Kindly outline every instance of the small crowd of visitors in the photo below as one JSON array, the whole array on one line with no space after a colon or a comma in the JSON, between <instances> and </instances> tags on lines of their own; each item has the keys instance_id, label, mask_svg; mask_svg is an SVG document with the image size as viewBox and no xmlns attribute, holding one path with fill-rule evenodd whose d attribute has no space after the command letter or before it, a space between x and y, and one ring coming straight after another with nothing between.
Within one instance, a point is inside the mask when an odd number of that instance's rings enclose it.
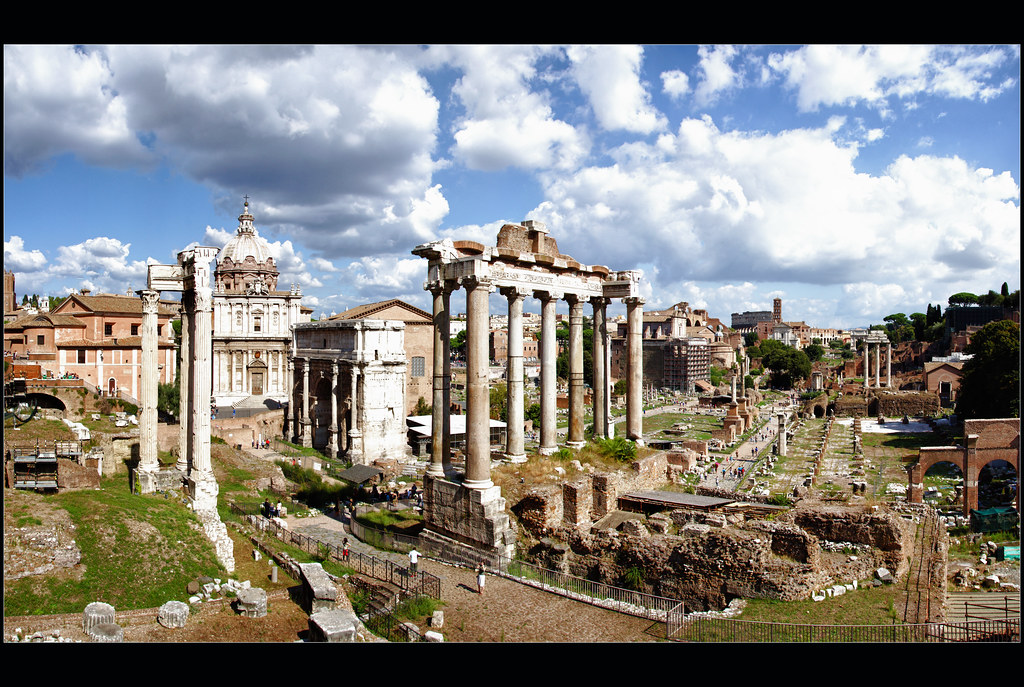
<instances>
[{"instance_id":1,"label":"small crowd of visitors","mask_svg":"<svg viewBox=\"0 0 1024 687\"><path fill-rule=\"evenodd\" d=\"M266 498L261 507L261 514L265 517L279 517L283 510L283 505L281 501L278 501L276 505L273 504Z\"/></svg>"}]
</instances>

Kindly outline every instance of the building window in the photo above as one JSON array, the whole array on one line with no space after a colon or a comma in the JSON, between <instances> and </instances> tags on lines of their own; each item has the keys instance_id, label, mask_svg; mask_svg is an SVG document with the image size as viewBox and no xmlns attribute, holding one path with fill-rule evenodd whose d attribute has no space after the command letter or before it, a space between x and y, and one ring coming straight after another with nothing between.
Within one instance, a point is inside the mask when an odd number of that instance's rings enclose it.
<instances>
[{"instance_id":1,"label":"building window","mask_svg":"<svg viewBox=\"0 0 1024 687\"><path fill-rule=\"evenodd\" d=\"M412 377L421 377L425 375L425 358L420 356L412 357L412 368L411 373Z\"/></svg>"},{"instance_id":2,"label":"building window","mask_svg":"<svg viewBox=\"0 0 1024 687\"><path fill-rule=\"evenodd\" d=\"M77 352L77 360L78 364L86 364L86 353L85 349L79 349Z\"/></svg>"},{"instance_id":3,"label":"building window","mask_svg":"<svg viewBox=\"0 0 1024 687\"><path fill-rule=\"evenodd\" d=\"M37 345L41 346L45 344L45 335L37 335Z\"/></svg>"},{"instance_id":4,"label":"building window","mask_svg":"<svg viewBox=\"0 0 1024 687\"><path fill-rule=\"evenodd\" d=\"M107 336L112 336L113 330L113 326L112 322L104 325L104 335Z\"/></svg>"},{"instance_id":5,"label":"building window","mask_svg":"<svg viewBox=\"0 0 1024 687\"><path fill-rule=\"evenodd\" d=\"M131 336L138 336L139 332L139 325L137 324L132 324L131 327Z\"/></svg>"},{"instance_id":6,"label":"building window","mask_svg":"<svg viewBox=\"0 0 1024 687\"><path fill-rule=\"evenodd\" d=\"M260 317L256 317L255 316L254 321L253 331L257 332L261 331L261 319Z\"/></svg>"}]
</instances>

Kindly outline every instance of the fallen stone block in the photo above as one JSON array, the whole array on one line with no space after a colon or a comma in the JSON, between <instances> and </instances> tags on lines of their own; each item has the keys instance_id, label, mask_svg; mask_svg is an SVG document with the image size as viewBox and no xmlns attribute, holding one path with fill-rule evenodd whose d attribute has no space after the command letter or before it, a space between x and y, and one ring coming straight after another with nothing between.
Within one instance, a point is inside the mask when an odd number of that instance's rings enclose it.
<instances>
[{"instance_id":1,"label":"fallen stone block","mask_svg":"<svg viewBox=\"0 0 1024 687\"><path fill-rule=\"evenodd\" d=\"M351 643L356 641L359 622L355 614L351 611L344 609L319 611L309 616L310 640L316 642L341 643Z\"/></svg>"},{"instance_id":2,"label":"fallen stone block","mask_svg":"<svg viewBox=\"0 0 1024 687\"><path fill-rule=\"evenodd\" d=\"M238 591L236 606L240 615L255 618L267 616L267 598L266 591L261 588L251 588Z\"/></svg>"},{"instance_id":3,"label":"fallen stone block","mask_svg":"<svg viewBox=\"0 0 1024 687\"><path fill-rule=\"evenodd\" d=\"M98 626L104 624L115 624L115 608L109 604L102 602L92 602L86 606L83 612L83 628L86 633L93 637L93 630Z\"/></svg>"},{"instance_id":4,"label":"fallen stone block","mask_svg":"<svg viewBox=\"0 0 1024 687\"><path fill-rule=\"evenodd\" d=\"M171 600L161 606L158 613L158 622L163 626L169 628L179 628L184 627L191 611L188 604L175 600Z\"/></svg>"},{"instance_id":5,"label":"fallen stone block","mask_svg":"<svg viewBox=\"0 0 1024 687\"><path fill-rule=\"evenodd\" d=\"M434 631L427 631L424 636L427 642L440 643L444 642L444 638L441 633Z\"/></svg>"},{"instance_id":6,"label":"fallen stone block","mask_svg":"<svg viewBox=\"0 0 1024 687\"><path fill-rule=\"evenodd\" d=\"M431 627L439 628L443 627L444 621L444 614L442 610L435 610L432 614L429 623Z\"/></svg>"}]
</instances>

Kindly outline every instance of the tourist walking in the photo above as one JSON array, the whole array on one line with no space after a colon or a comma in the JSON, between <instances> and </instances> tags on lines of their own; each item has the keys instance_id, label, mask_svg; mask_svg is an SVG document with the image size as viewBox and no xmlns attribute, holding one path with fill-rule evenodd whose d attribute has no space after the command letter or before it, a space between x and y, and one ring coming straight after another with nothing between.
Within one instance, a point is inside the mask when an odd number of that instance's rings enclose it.
<instances>
[{"instance_id":1,"label":"tourist walking","mask_svg":"<svg viewBox=\"0 0 1024 687\"><path fill-rule=\"evenodd\" d=\"M420 553L414 548L409 552L410 566L410 572L414 574L417 572L417 568L418 560Z\"/></svg>"},{"instance_id":2,"label":"tourist walking","mask_svg":"<svg viewBox=\"0 0 1024 687\"><path fill-rule=\"evenodd\" d=\"M477 569L477 578L478 594L483 594L485 585L485 575L484 568L482 564L480 564Z\"/></svg>"},{"instance_id":3,"label":"tourist walking","mask_svg":"<svg viewBox=\"0 0 1024 687\"><path fill-rule=\"evenodd\" d=\"M343 560L347 562L349 559L349 549L348 540L347 536L343 540L343 545L342 550Z\"/></svg>"}]
</instances>

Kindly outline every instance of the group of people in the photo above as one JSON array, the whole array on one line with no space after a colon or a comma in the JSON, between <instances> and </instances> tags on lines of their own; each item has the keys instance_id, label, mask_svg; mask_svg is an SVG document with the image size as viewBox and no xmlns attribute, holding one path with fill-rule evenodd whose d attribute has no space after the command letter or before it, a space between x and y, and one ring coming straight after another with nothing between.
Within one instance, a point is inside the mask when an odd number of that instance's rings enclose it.
<instances>
[{"instance_id":1,"label":"group of people","mask_svg":"<svg viewBox=\"0 0 1024 687\"><path fill-rule=\"evenodd\" d=\"M252 449L264 449L269 450L271 443L269 439L262 440L253 440L252 445Z\"/></svg>"},{"instance_id":2,"label":"group of people","mask_svg":"<svg viewBox=\"0 0 1024 687\"><path fill-rule=\"evenodd\" d=\"M261 506L261 513L266 517L280 517L280 515L283 511L283 505L281 501L277 502L276 506L266 499Z\"/></svg>"}]
</instances>

